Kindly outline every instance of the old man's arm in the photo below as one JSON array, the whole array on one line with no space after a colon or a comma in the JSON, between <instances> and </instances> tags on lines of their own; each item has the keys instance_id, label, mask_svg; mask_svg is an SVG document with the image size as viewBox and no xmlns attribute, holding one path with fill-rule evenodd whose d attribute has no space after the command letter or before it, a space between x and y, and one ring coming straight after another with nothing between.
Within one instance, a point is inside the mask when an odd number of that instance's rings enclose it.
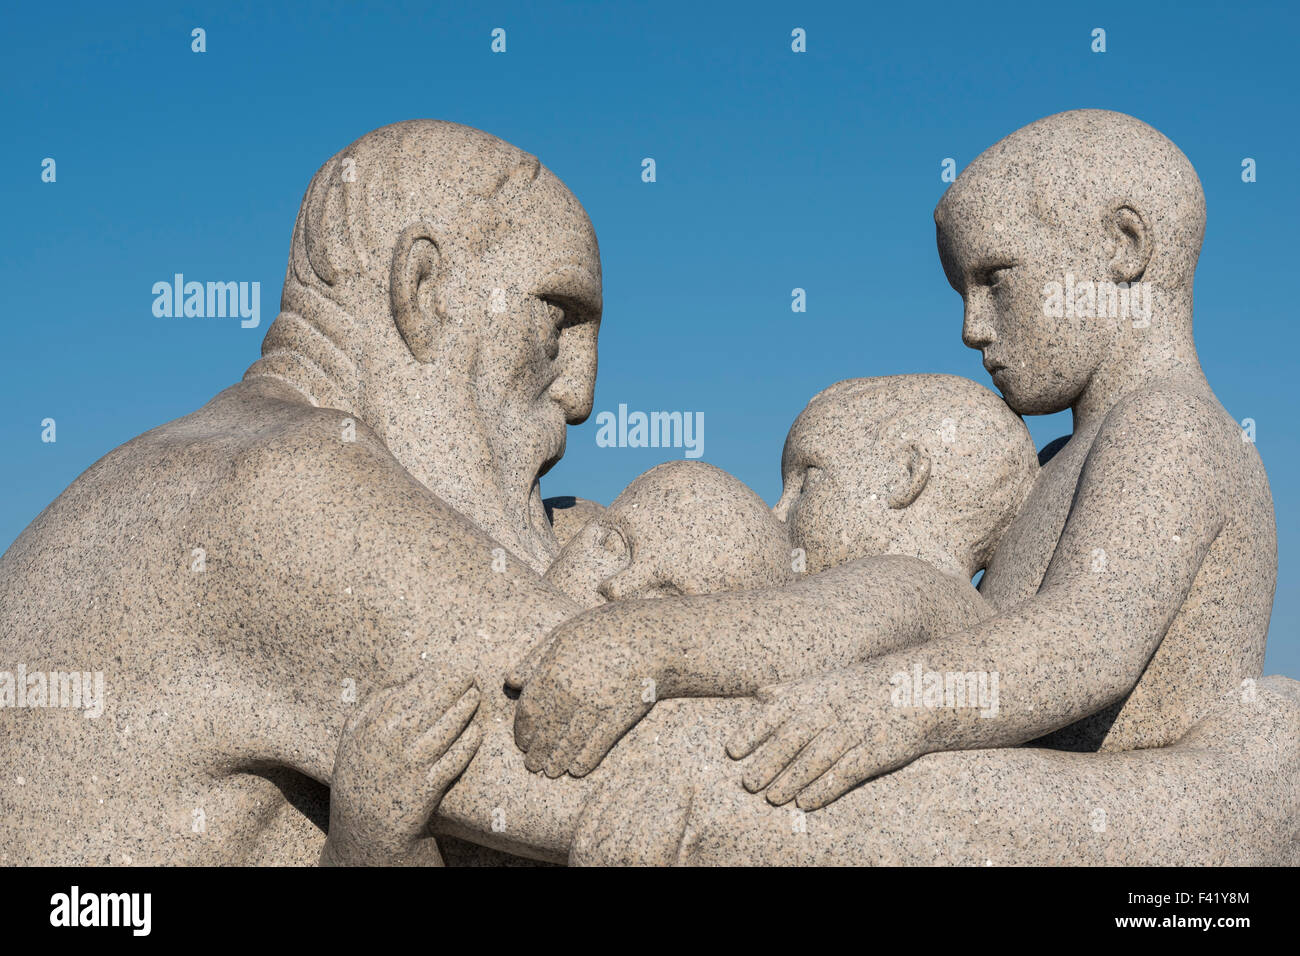
<instances>
[{"instance_id":1,"label":"old man's arm","mask_svg":"<svg viewBox=\"0 0 1300 956\"><path fill-rule=\"evenodd\" d=\"M237 620L223 640L223 670L264 691L234 696L239 706L226 713L239 749L231 763L286 766L333 789L326 862L404 862L422 857L424 824L449 784L468 763L491 711L505 703L499 692L503 673L516 658L577 608L411 477L364 427L340 441L340 411L304 408L277 429L273 446L242 456L222 490L239 522L195 531L210 546L205 588L259 597L235 602Z\"/></svg>"}]
</instances>

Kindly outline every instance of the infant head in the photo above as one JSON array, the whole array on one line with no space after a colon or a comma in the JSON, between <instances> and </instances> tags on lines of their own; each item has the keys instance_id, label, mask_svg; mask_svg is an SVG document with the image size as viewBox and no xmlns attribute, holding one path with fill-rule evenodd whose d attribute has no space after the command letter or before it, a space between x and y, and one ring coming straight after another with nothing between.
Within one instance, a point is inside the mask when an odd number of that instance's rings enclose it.
<instances>
[{"instance_id":1,"label":"infant head","mask_svg":"<svg viewBox=\"0 0 1300 956\"><path fill-rule=\"evenodd\" d=\"M790 545L804 550L807 570L812 573L868 555L891 553L912 554L967 578L986 565L998 541L1026 498L1039 467L1034 446L1023 421L998 396L970 380L950 375L922 374L845 380L816 395L792 425L782 454L783 494L773 512L788 525Z\"/></svg>"},{"instance_id":2,"label":"infant head","mask_svg":"<svg viewBox=\"0 0 1300 956\"><path fill-rule=\"evenodd\" d=\"M567 543L546 574L547 579L585 608L611 601L753 588L783 582L793 576L786 530L752 489L722 470L700 461L684 460L658 465L635 479L602 514L590 521Z\"/></svg>"}]
</instances>

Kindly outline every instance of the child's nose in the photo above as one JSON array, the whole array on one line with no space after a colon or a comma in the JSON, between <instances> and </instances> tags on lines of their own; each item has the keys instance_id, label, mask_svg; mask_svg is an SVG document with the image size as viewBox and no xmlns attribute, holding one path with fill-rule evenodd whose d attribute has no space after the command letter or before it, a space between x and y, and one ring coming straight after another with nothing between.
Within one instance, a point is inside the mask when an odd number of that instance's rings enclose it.
<instances>
[{"instance_id":1,"label":"child's nose","mask_svg":"<svg viewBox=\"0 0 1300 956\"><path fill-rule=\"evenodd\" d=\"M968 347L974 349L983 349L993 342L995 338L994 330L987 306L972 295L966 304L962 334L962 341Z\"/></svg>"}]
</instances>

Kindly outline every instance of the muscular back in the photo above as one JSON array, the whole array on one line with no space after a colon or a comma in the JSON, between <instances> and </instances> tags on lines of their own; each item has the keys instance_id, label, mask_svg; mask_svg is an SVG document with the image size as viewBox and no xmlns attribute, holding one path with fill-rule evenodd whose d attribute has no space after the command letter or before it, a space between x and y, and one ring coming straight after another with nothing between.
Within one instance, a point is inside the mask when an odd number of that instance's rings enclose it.
<instances>
[{"instance_id":1,"label":"muscular back","mask_svg":"<svg viewBox=\"0 0 1300 956\"><path fill-rule=\"evenodd\" d=\"M38 671L103 671L106 704L97 720L69 710L0 709L0 777L24 783L0 788L0 854L9 862L239 862L313 862L323 840L321 808L341 725L357 699L426 665L475 672L485 692L485 717L498 702L501 676L535 640L574 610L566 600L408 475L371 433L343 413L302 404L291 391L265 380L233 386L197 412L137 437L90 467L28 527L0 561L0 667ZM268 859L259 847L281 845Z\"/></svg>"}]
</instances>

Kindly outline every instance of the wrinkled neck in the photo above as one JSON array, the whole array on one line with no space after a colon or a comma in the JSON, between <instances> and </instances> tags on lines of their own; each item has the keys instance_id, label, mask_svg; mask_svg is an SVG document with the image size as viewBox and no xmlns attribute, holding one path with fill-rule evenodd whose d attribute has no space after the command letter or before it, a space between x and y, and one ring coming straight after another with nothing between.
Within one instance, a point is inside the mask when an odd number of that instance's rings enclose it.
<instances>
[{"instance_id":1,"label":"wrinkled neck","mask_svg":"<svg viewBox=\"0 0 1300 956\"><path fill-rule=\"evenodd\" d=\"M285 293L282 309L267 334L260 358L245 373L244 380L269 379L293 389L306 403L343 412L369 428L414 479L541 574L559 550L545 517L536 476L508 475L481 415L475 414L470 378L444 365L420 365L413 375L399 374L395 369L411 367L408 354L373 363L384 375L366 369L345 345L360 335L358 319L334 301L300 285Z\"/></svg>"},{"instance_id":2,"label":"wrinkled neck","mask_svg":"<svg viewBox=\"0 0 1300 956\"><path fill-rule=\"evenodd\" d=\"M290 385L313 405L336 409L358 415L359 374L356 362L341 346L354 323L353 318L339 305L312 290L299 286L287 287L282 300L282 310L272 324L263 343L262 356L245 373L244 379L268 377Z\"/></svg>"}]
</instances>

